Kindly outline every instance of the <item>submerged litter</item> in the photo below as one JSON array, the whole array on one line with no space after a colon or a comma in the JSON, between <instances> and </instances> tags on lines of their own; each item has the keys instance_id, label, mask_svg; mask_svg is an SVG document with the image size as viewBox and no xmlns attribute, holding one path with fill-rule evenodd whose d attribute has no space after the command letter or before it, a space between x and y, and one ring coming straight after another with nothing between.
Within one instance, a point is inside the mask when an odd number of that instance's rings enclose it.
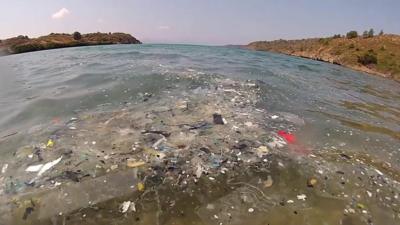
<instances>
[{"instance_id":1,"label":"submerged litter","mask_svg":"<svg viewBox=\"0 0 400 225\"><path fill-rule=\"evenodd\" d=\"M318 181L316 178L311 178L307 180L307 186L310 187L315 187L317 185Z\"/></svg>"},{"instance_id":2,"label":"submerged litter","mask_svg":"<svg viewBox=\"0 0 400 225\"><path fill-rule=\"evenodd\" d=\"M273 180L270 174L269 176L268 174L267 178L268 179L264 181L264 187L268 188L272 186L273 184Z\"/></svg>"},{"instance_id":3,"label":"submerged litter","mask_svg":"<svg viewBox=\"0 0 400 225\"><path fill-rule=\"evenodd\" d=\"M46 145L46 147L52 148L54 145L54 141L51 139L49 139Z\"/></svg>"},{"instance_id":4,"label":"submerged litter","mask_svg":"<svg viewBox=\"0 0 400 225\"><path fill-rule=\"evenodd\" d=\"M213 115L213 120L214 124L216 124L223 125L227 123L225 119L223 118L221 114L215 113Z\"/></svg>"},{"instance_id":5,"label":"submerged litter","mask_svg":"<svg viewBox=\"0 0 400 225\"><path fill-rule=\"evenodd\" d=\"M129 210L135 212L136 212L136 207L134 202L128 201L123 202L120 206L120 209L121 213L127 213L128 211Z\"/></svg>"},{"instance_id":6,"label":"submerged litter","mask_svg":"<svg viewBox=\"0 0 400 225\"><path fill-rule=\"evenodd\" d=\"M6 173L6 172L8 168L8 164L4 164L2 167L1 172L2 174Z\"/></svg>"},{"instance_id":7,"label":"submerged litter","mask_svg":"<svg viewBox=\"0 0 400 225\"><path fill-rule=\"evenodd\" d=\"M38 172L37 176L40 176L53 167L58 164L62 160L62 156L57 159L53 161L49 162L45 164L41 164L30 166L24 171L31 172Z\"/></svg>"},{"instance_id":8,"label":"submerged litter","mask_svg":"<svg viewBox=\"0 0 400 225\"><path fill-rule=\"evenodd\" d=\"M257 153L257 154L259 157L263 157L263 156L268 154L270 151L266 146L261 146L256 149Z\"/></svg>"},{"instance_id":9,"label":"submerged litter","mask_svg":"<svg viewBox=\"0 0 400 225\"><path fill-rule=\"evenodd\" d=\"M226 224L252 224L253 219L275 210L279 211L286 203L307 215L313 215L305 209L312 208L313 202L305 199L326 199L343 202L356 208L353 199L359 199L356 194L363 193L371 198L373 189L370 185L366 194L364 188L354 187L347 188L347 179L356 179L364 181L360 187L372 179L380 189L388 193L383 174L388 169L364 170L356 177L344 164L339 167L330 166L336 161L357 164L356 157L343 157L339 155L330 161L322 157L320 151L300 159L291 152L309 148L300 145L295 134L303 119L290 114L273 115L257 106L262 83L251 81L237 81L221 78L190 77L188 88L184 92L171 86L160 94L145 93L116 110L78 113L76 118L69 120L65 126L38 140L49 140L46 144L39 141L17 152L14 165L21 165L21 170L7 170L7 178L0 177L0 181L5 183L5 188L0 187L0 193L24 194L31 193L30 198L38 198L40 202L27 218L50 219L62 212L61 218L90 218L96 221L96 214L105 219L119 217L141 219L148 213L156 219L149 224L156 224L164 219L167 212L176 218L182 218L190 207L205 224L221 223ZM45 204L62 197L61 201L51 205ZM297 205L292 199L295 195L302 203ZM17 205L9 215L19 214ZM338 168L349 173L339 172L330 168ZM2 167L2 174L6 173L7 164ZM33 181L30 173L38 173ZM171 80L177 78L165 76ZM56 166L58 170L49 170ZM354 169L354 174L361 172Z\"/></svg>"},{"instance_id":10,"label":"submerged litter","mask_svg":"<svg viewBox=\"0 0 400 225\"><path fill-rule=\"evenodd\" d=\"M143 191L145 190L145 186L144 183L140 182L137 184L137 190L142 192Z\"/></svg>"},{"instance_id":11,"label":"submerged litter","mask_svg":"<svg viewBox=\"0 0 400 225\"><path fill-rule=\"evenodd\" d=\"M146 163L142 161L138 161L135 159L127 159L127 167L134 168L142 166L144 166Z\"/></svg>"},{"instance_id":12,"label":"submerged litter","mask_svg":"<svg viewBox=\"0 0 400 225\"><path fill-rule=\"evenodd\" d=\"M279 130L278 133L278 135L285 139L287 143L288 142L290 144L292 144L296 142L296 137L292 134L282 130Z\"/></svg>"},{"instance_id":13,"label":"submerged litter","mask_svg":"<svg viewBox=\"0 0 400 225\"><path fill-rule=\"evenodd\" d=\"M307 197L305 194L299 194L301 195L297 195L297 199L300 200L301 200L305 201Z\"/></svg>"}]
</instances>

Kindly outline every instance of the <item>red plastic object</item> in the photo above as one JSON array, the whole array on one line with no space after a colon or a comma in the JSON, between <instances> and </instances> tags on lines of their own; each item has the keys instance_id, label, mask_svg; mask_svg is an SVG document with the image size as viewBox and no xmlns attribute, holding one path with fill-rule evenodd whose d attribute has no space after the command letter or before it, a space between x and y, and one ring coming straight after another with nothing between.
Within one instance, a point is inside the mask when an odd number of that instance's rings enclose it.
<instances>
[{"instance_id":1,"label":"red plastic object","mask_svg":"<svg viewBox=\"0 0 400 225\"><path fill-rule=\"evenodd\" d=\"M292 134L282 130L280 130L276 133L278 133L278 135L285 139L289 144L292 144L296 142L296 137Z\"/></svg>"}]
</instances>

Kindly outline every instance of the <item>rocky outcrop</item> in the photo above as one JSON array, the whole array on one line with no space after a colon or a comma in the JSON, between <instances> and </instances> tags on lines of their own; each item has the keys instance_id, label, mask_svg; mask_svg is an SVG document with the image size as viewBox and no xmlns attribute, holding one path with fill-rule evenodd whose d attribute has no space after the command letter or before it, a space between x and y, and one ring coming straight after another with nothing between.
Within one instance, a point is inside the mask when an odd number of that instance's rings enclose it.
<instances>
[{"instance_id":1,"label":"rocky outcrop","mask_svg":"<svg viewBox=\"0 0 400 225\"><path fill-rule=\"evenodd\" d=\"M98 45L123 44L141 44L141 42L131 35L124 33L96 33L82 34L78 40L71 34L67 34L51 33L49 35L31 39L26 36L20 36L0 41L0 56L3 51L3 54L14 54L28 52L51 49L60 48L81 46Z\"/></svg>"}]
</instances>

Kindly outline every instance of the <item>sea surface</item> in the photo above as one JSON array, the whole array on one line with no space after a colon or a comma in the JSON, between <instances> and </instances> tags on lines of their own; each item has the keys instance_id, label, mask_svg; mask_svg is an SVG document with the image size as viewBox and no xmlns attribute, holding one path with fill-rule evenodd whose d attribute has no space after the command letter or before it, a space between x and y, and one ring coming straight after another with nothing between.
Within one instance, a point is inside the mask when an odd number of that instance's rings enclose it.
<instances>
[{"instance_id":1,"label":"sea surface","mask_svg":"<svg viewBox=\"0 0 400 225\"><path fill-rule=\"evenodd\" d=\"M296 126L294 134L302 146L312 149L311 155L326 154L340 151L344 160L360 157L363 164L370 162L372 169L390 173L386 181L391 182L391 196L376 196L376 202L386 197L391 198L391 203L385 202L387 209L394 208L390 204L397 199L400 168L400 83L379 77L350 70L339 66L311 60L265 52L250 51L245 49L209 46L148 44L141 45L120 45L67 48L0 57L0 166L12 161L18 148L32 142L36 133L40 133L60 121L65 121L81 113L91 113L117 110L144 93L150 93L154 96L160 95L168 86L181 84L179 80L167 82L161 78L167 76L216 76L244 82L248 80L260 82L262 91L259 97L258 107L291 122ZM400 211L394 210L387 214L377 211L370 212L365 202L375 202L367 199L360 207L357 197L353 197L353 208L360 211L359 219L342 219L343 224L400 224ZM288 221L271 217L271 224L338 224L334 218L323 221L305 217L297 223L292 210L288 210ZM210 223L188 212L188 220L165 219L164 224L205 224ZM309 206L318 211L313 217L323 217L336 209L329 208L329 200L323 199L321 205ZM374 197L379 186L373 186L373 197L363 193L361 198L369 199ZM347 218L344 205L337 217ZM174 193L165 193L173 198L180 198ZM254 217L262 224L269 224L258 217ZM101 218L97 216L96 224L101 224ZM124 221L116 224L135 224ZM382 168L377 167L378 160L380 165L387 165ZM270 211L284 213L275 208ZM135 221L147 224L144 219ZM346 192L345 187L337 193ZM290 190L295 191L297 183ZM219 224L216 218L212 224ZM182 204L183 209L190 206ZM248 224L259 224L254 221Z\"/></svg>"}]
</instances>

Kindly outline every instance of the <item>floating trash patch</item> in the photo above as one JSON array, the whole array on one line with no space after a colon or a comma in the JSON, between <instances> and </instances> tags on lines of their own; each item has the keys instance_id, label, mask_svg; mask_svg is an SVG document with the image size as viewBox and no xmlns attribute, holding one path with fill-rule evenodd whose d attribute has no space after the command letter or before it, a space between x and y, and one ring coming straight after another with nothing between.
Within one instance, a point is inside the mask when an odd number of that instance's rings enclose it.
<instances>
[{"instance_id":1,"label":"floating trash patch","mask_svg":"<svg viewBox=\"0 0 400 225\"><path fill-rule=\"evenodd\" d=\"M14 159L1 167L1 200L0 217L9 224L373 224L375 219L392 224L398 223L400 218L398 172L388 166L383 168L380 163L365 163L369 157L353 156L338 152L315 151L295 136L307 122L298 116L288 113L270 112L258 106L263 83L258 81L239 81L217 76L164 76L160 78L172 83L176 81L184 85L165 88L158 95L146 93L139 95L136 101L117 110L79 113L42 140L20 148L16 151Z\"/></svg>"}]
</instances>

